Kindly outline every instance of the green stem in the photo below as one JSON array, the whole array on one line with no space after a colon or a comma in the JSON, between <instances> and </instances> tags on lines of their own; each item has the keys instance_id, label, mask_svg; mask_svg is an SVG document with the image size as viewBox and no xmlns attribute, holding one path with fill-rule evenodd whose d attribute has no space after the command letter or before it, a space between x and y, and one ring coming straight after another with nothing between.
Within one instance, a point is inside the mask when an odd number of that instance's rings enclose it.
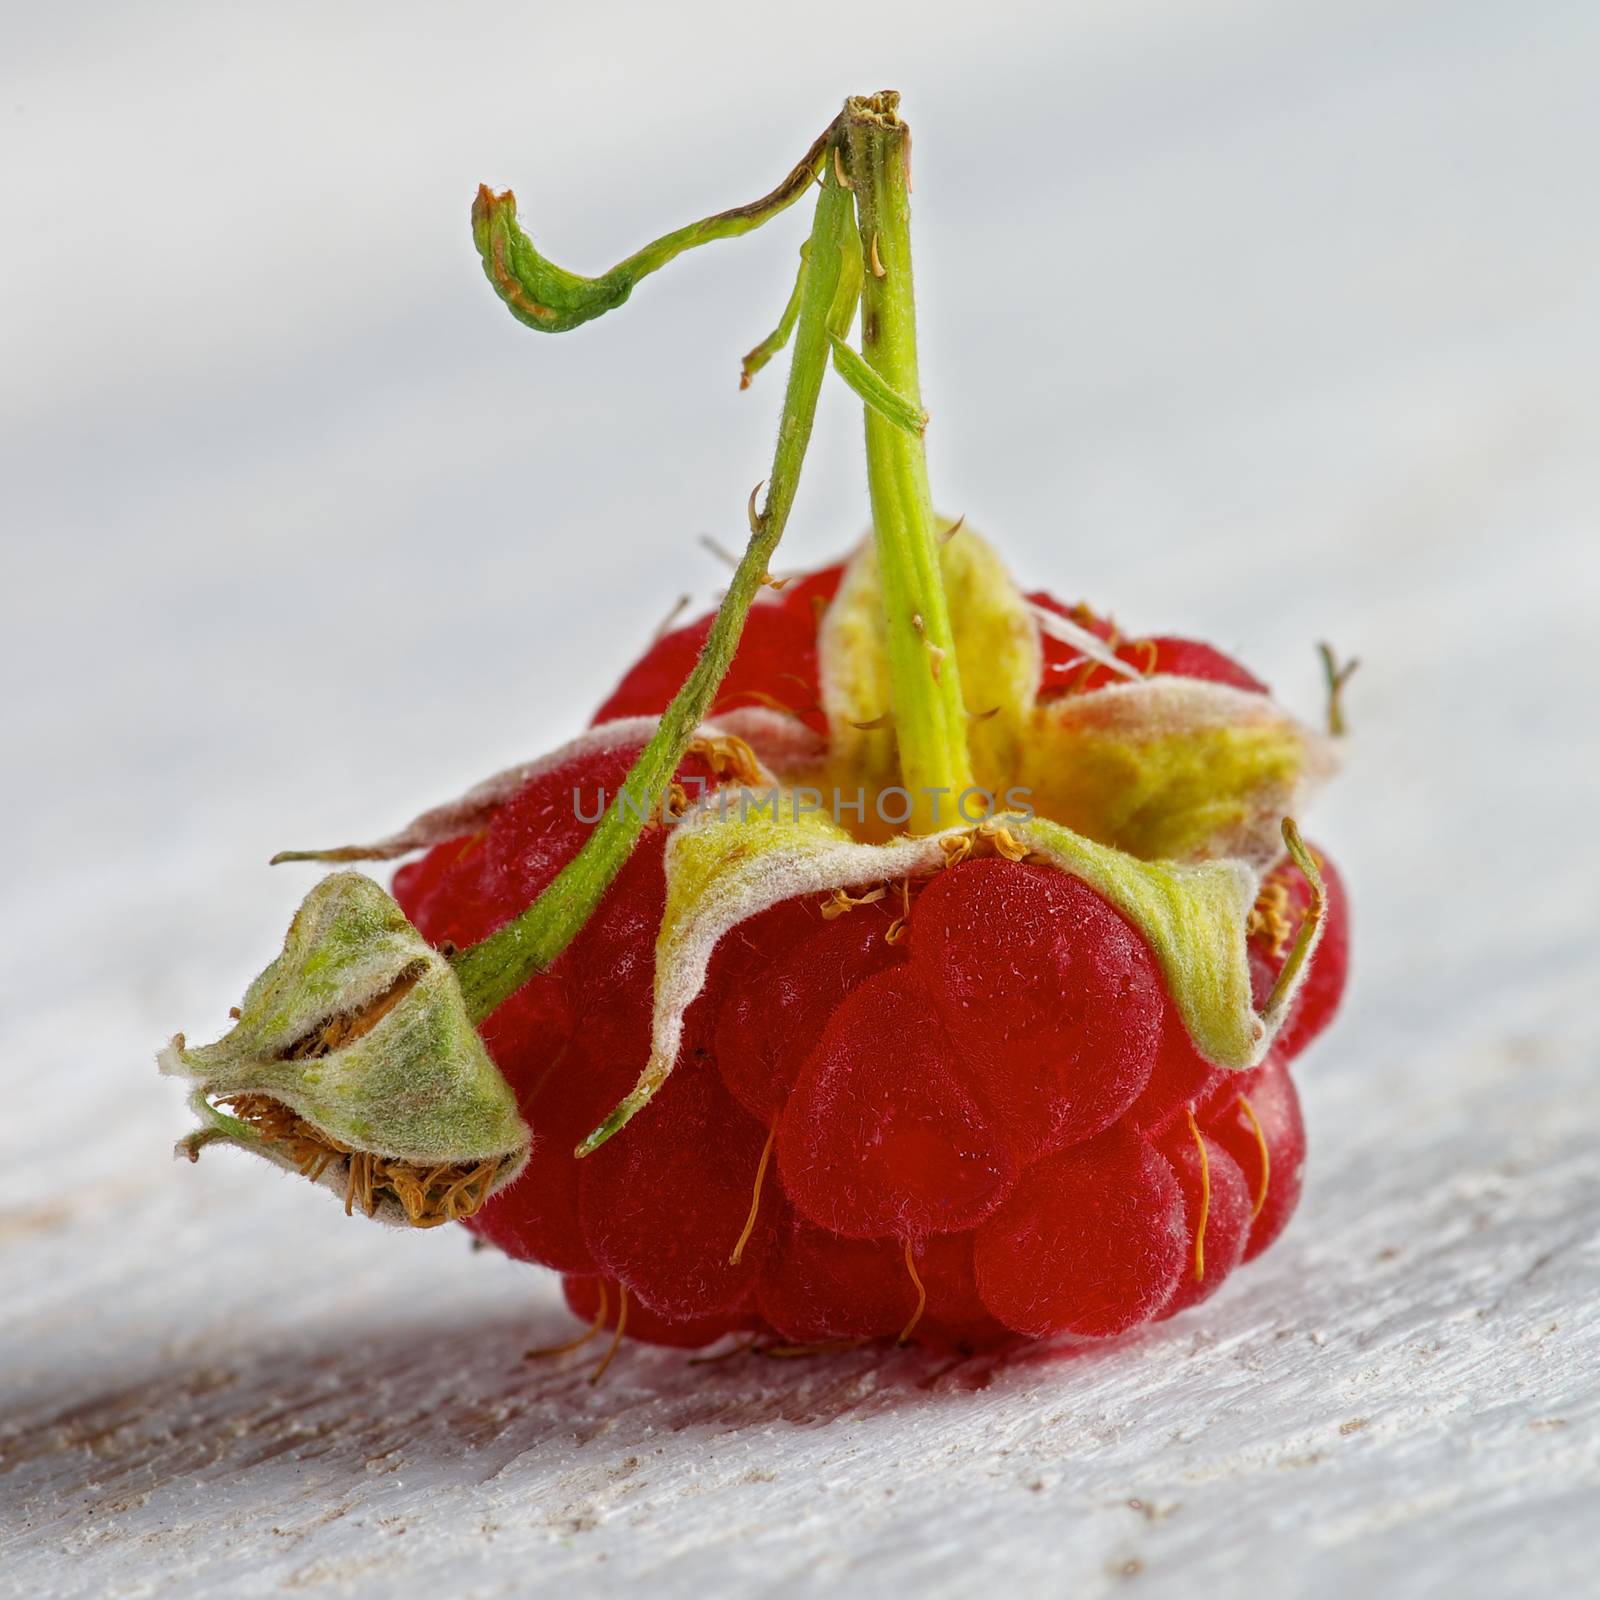
<instances>
[{"instance_id":1,"label":"green stem","mask_svg":"<svg viewBox=\"0 0 1600 1600\"><path fill-rule=\"evenodd\" d=\"M836 137L836 123L825 130L777 188L755 201L677 229L650 243L598 277L585 277L562 268L541 254L518 222L515 196L510 190L498 194L481 184L471 212L473 235L489 282L516 319L538 332L564 332L623 305L639 281L690 249L753 231L800 199L817 179L825 155Z\"/></svg>"},{"instance_id":2,"label":"green stem","mask_svg":"<svg viewBox=\"0 0 1600 1600\"><path fill-rule=\"evenodd\" d=\"M911 832L930 832L937 814L950 815L950 802L939 803L939 792L955 796L973 784L967 741L967 716L942 578L923 439L869 405L865 413L868 474L888 646L892 708L903 784L912 796ZM894 394L920 413L908 189L909 133L897 116L898 93L848 100L843 118L864 263L861 342L864 359Z\"/></svg>"},{"instance_id":3,"label":"green stem","mask_svg":"<svg viewBox=\"0 0 1600 1600\"><path fill-rule=\"evenodd\" d=\"M758 372L786 346L799 313L804 283L807 245L802 245L795 284L778 324L770 334L745 355L741 364L740 390L747 389Z\"/></svg>"},{"instance_id":4,"label":"green stem","mask_svg":"<svg viewBox=\"0 0 1600 1600\"><path fill-rule=\"evenodd\" d=\"M455 958L455 967L472 1020L479 1022L558 957L589 918L631 852L652 801L663 794L707 713L739 642L746 614L762 583L792 507L821 386L831 355L830 335L848 331L860 286L851 231L850 196L826 169L810 238L783 411L765 502L697 662L624 782L631 804L619 795L573 860L526 911L492 935Z\"/></svg>"},{"instance_id":5,"label":"green stem","mask_svg":"<svg viewBox=\"0 0 1600 1600\"><path fill-rule=\"evenodd\" d=\"M879 413L897 426L919 436L926 431L927 413L892 389L877 370L868 365L858 353L843 339L836 337L832 340L834 369L864 404Z\"/></svg>"}]
</instances>

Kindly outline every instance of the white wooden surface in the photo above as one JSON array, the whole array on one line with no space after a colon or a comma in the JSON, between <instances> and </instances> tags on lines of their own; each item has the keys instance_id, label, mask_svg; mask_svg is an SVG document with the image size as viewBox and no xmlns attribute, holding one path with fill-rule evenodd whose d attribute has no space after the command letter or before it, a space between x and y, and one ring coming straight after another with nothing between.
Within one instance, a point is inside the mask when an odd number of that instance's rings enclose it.
<instances>
[{"instance_id":1,"label":"white wooden surface","mask_svg":"<svg viewBox=\"0 0 1600 1600\"><path fill-rule=\"evenodd\" d=\"M746 7L611 8L600 33L551 8L38 8L7 22L3 434L6 867L0 877L0 1594L729 1594L1598 1594L1600 1166L1597 460L1600 244L1593 185L1600 13L1580 3L1238 4L822 8L802 27ZM1352 879L1359 941L1347 1017L1300 1071L1313 1147L1305 1205L1283 1244L1199 1312L1119 1345L941 1373L910 1355L707 1366L629 1349L596 1392L573 1367L520 1360L570 1327L545 1281L444 1233L402 1238L344 1220L324 1197L226 1154L180 1169L166 1158L184 1111L149 1059L165 1033L217 1030L307 882L262 866L271 848L378 828L571 730L680 588L717 583L693 536L737 538L746 491L764 470L776 385L737 396L733 363L782 303L798 226L710 252L641 290L626 314L565 341L535 341L493 306L465 242L465 203L477 179L514 183L542 242L580 269L614 258L650 230L760 191L848 90L896 81L911 95L932 461L941 498L1007 544L1022 575L1112 604L1130 624L1208 631L1314 710L1316 636L1361 653L1351 769L1312 822ZM849 405L830 399L788 554L821 559L860 524L859 451Z\"/></svg>"}]
</instances>

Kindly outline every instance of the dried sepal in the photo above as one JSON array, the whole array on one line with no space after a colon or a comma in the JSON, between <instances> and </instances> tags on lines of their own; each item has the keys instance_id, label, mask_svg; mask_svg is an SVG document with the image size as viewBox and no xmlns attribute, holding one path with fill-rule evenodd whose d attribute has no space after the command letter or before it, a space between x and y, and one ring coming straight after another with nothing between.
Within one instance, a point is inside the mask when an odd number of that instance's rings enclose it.
<instances>
[{"instance_id":1,"label":"dried sepal","mask_svg":"<svg viewBox=\"0 0 1600 1600\"><path fill-rule=\"evenodd\" d=\"M1188 861L1235 857L1263 869L1281 854L1281 817L1298 812L1337 764L1330 744L1267 696L1193 678L1156 676L1063 698L1037 708L1018 777L1035 811L1145 859Z\"/></svg>"},{"instance_id":2,"label":"dried sepal","mask_svg":"<svg viewBox=\"0 0 1600 1600\"><path fill-rule=\"evenodd\" d=\"M357 872L328 876L307 895L290 925L281 955L249 986L231 1031L214 1044L191 1049L180 1033L159 1056L161 1069L196 1084L191 1101L201 1124L177 1148L193 1160L208 1143L223 1141L257 1153L334 1191L353 1210L390 1222L426 1227L469 1214L522 1171L531 1138L513 1096L469 1020L450 964L429 946L382 887Z\"/></svg>"},{"instance_id":3,"label":"dried sepal","mask_svg":"<svg viewBox=\"0 0 1600 1600\"><path fill-rule=\"evenodd\" d=\"M1029 808L1085 836L1148 860L1193 861L1237 857L1263 868L1280 854L1279 821L1298 812L1336 764L1332 744L1265 695L1190 678L1143 675L1105 650L1091 634L1027 604L992 548L968 528L940 549L940 563L968 707L982 715L968 726L974 780L992 795L1025 794ZM831 771L842 788L883 789L900 781L892 725L883 720L891 689L876 556L869 545L854 555L818 634L822 698L830 723ZM1042 630L1072 638L1088 656L1130 680L1042 704L1037 702Z\"/></svg>"}]
</instances>

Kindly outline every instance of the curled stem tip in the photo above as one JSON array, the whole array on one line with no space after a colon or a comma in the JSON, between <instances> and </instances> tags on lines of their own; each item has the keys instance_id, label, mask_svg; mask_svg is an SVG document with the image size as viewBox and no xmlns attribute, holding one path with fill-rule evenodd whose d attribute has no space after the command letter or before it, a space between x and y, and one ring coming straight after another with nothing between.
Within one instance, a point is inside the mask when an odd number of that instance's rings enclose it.
<instances>
[{"instance_id":1,"label":"curled stem tip","mask_svg":"<svg viewBox=\"0 0 1600 1600\"><path fill-rule=\"evenodd\" d=\"M472 234L490 284L517 320L539 332L566 332L624 304L638 282L691 248L753 231L795 203L811 186L822 169L835 125L829 125L785 178L772 191L753 202L726 210L663 235L597 277L586 277L561 268L540 253L518 222L516 199L512 190L497 193L481 184L471 207Z\"/></svg>"}]
</instances>

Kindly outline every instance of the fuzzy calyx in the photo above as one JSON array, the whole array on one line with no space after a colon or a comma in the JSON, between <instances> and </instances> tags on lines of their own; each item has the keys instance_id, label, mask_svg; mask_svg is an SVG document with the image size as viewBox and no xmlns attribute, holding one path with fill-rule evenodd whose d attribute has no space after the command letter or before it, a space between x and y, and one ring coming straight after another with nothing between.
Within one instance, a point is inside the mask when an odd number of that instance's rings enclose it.
<instances>
[{"instance_id":1,"label":"fuzzy calyx","mask_svg":"<svg viewBox=\"0 0 1600 1600\"><path fill-rule=\"evenodd\" d=\"M361 874L341 871L322 880L305 898L290 925L282 953L249 985L233 1029L214 1044L190 1049L181 1034L158 1057L162 1070L196 1084L191 1102L202 1124L178 1146L192 1160L206 1144L222 1140L266 1157L321 1184L379 1220L422 1227L467 1215L518 1175L527 1158L531 1137L507 1085L473 1029L450 963L425 942L384 889Z\"/></svg>"},{"instance_id":2,"label":"fuzzy calyx","mask_svg":"<svg viewBox=\"0 0 1600 1600\"><path fill-rule=\"evenodd\" d=\"M1149 860L1195 861L1236 857L1262 869L1280 856L1280 819L1302 810L1307 797L1335 768L1332 744L1266 696L1196 679L1138 674L1092 693L1039 702L1040 621L994 550L970 526L947 524L939 558L971 725L969 739L975 783L998 800L1017 788L1032 810L1094 840ZM829 723L828 777L848 793L863 784L870 795L897 781L890 699L890 673L876 552L868 543L852 557L819 631L820 688ZM811 775L779 769L788 782L812 781Z\"/></svg>"}]
</instances>

